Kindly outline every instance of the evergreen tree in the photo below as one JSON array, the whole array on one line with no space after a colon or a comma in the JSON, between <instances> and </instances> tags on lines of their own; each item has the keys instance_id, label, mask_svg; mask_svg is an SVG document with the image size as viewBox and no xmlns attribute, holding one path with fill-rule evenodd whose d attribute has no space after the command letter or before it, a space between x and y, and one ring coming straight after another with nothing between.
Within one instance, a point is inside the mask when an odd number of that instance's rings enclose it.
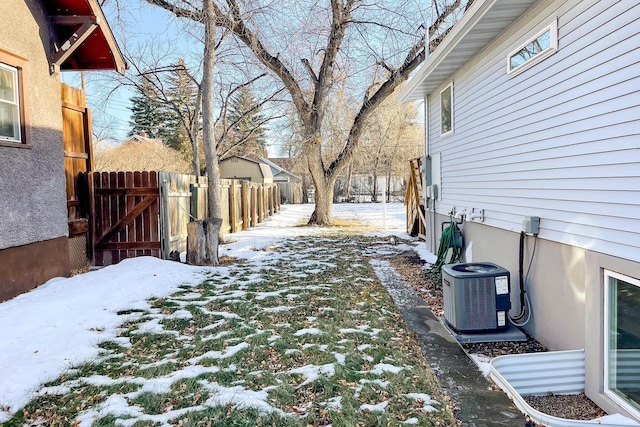
<instances>
[{"instance_id":1,"label":"evergreen tree","mask_svg":"<svg viewBox=\"0 0 640 427\"><path fill-rule=\"evenodd\" d=\"M135 87L137 94L131 98L132 106L132 129L131 134L145 132L149 138L160 139L165 145L180 152L185 159L192 161L193 149L191 138L191 126L194 120L200 120L196 116L196 107L198 96L198 87L189 74L183 59L174 64L141 73Z\"/></svg>"},{"instance_id":2,"label":"evergreen tree","mask_svg":"<svg viewBox=\"0 0 640 427\"><path fill-rule=\"evenodd\" d=\"M136 93L130 100L132 104L131 109L131 130L130 135L140 134L144 132L149 138L165 140L169 135L166 124L169 113L159 98L157 91L149 79L144 75L140 77L139 84L135 86Z\"/></svg>"},{"instance_id":3,"label":"evergreen tree","mask_svg":"<svg viewBox=\"0 0 640 427\"><path fill-rule=\"evenodd\" d=\"M231 133L228 144L232 147L228 155L238 155L252 158L267 157L266 142L266 131L268 130L265 124L267 120L262 113L261 105L256 99L248 86L242 86L231 99L229 107L227 122L231 129Z\"/></svg>"},{"instance_id":4,"label":"evergreen tree","mask_svg":"<svg viewBox=\"0 0 640 427\"><path fill-rule=\"evenodd\" d=\"M188 70L183 59L180 59L173 67L172 71L168 75L166 79L167 86L166 95L166 103L172 112L168 118L167 127L172 129L172 134L165 143L171 147L183 153L189 158L192 154L191 142L189 138L189 131L194 120L200 120L195 115L198 91L197 85L188 73Z\"/></svg>"}]
</instances>

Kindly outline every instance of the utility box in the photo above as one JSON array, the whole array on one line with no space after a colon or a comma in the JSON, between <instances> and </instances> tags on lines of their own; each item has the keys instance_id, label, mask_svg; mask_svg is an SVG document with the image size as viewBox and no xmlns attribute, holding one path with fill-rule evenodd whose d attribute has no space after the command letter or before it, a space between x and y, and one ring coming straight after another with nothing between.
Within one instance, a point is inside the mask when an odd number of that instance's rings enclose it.
<instances>
[{"instance_id":1,"label":"utility box","mask_svg":"<svg viewBox=\"0 0 640 427\"><path fill-rule=\"evenodd\" d=\"M523 222L523 232L527 234L538 235L539 233L540 221L540 217L534 216L526 216Z\"/></svg>"},{"instance_id":2,"label":"utility box","mask_svg":"<svg viewBox=\"0 0 640 427\"><path fill-rule=\"evenodd\" d=\"M510 295L510 275L509 271L495 264L489 263L462 263L458 264L450 264L442 266L442 277L444 312L445 320L456 330L462 332L479 332L504 329L508 326L508 312L511 308Z\"/></svg>"}]
</instances>

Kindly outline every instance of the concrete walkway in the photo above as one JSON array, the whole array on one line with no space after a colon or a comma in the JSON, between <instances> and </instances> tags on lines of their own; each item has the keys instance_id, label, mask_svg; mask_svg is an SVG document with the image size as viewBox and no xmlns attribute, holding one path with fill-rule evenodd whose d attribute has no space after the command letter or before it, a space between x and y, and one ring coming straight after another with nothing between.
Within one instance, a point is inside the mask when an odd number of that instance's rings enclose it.
<instances>
[{"instance_id":1,"label":"concrete walkway","mask_svg":"<svg viewBox=\"0 0 640 427\"><path fill-rule=\"evenodd\" d=\"M386 261L377 261L376 271L383 284L387 289L408 325L416 334L424 355L440 382L443 390L457 407L456 415L462 422L462 426L479 427L512 426L526 426L525 416L515 408L507 395L502 392L491 390L489 382L482 374L472 360L468 357L459 344L414 290Z\"/></svg>"}]
</instances>

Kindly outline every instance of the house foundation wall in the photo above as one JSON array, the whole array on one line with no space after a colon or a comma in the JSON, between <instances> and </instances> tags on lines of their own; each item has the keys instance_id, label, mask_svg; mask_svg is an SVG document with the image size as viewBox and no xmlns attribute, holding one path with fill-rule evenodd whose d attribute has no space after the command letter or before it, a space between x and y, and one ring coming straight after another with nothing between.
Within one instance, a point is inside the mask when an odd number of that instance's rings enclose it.
<instances>
[{"instance_id":1,"label":"house foundation wall","mask_svg":"<svg viewBox=\"0 0 640 427\"><path fill-rule=\"evenodd\" d=\"M67 236L44 241L0 250L0 302L5 301L30 290L44 283L52 277L69 276L69 249Z\"/></svg>"},{"instance_id":2,"label":"house foundation wall","mask_svg":"<svg viewBox=\"0 0 640 427\"><path fill-rule=\"evenodd\" d=\"M636 415L626 411L604 393L604 340L605 296L604 269L635 278L640 278L640 263L569 245L538 238L529 275L525 282L532 309L532 317L524 329L550 350L562 350L585 349L586 391L588 397L608 413L620 413L632 418ZM459 225L463 232L465 248L462 262L493 262L510 271L511 285L512 316L519 314L519 231L510 231L474 222L467 221ZM528 236L525 241L524 270L525 276L533 252L534 236ZM437 215L435 226L430 232L435 233L438 244L442 223L451 219L447 216Z\"/></svg>"}]
</instances>

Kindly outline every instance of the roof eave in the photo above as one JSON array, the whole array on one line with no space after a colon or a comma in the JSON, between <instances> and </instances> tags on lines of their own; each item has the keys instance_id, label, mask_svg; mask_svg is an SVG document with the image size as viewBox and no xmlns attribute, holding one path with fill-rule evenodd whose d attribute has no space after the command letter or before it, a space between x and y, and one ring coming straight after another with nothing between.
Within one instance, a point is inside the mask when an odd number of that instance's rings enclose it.
<instances>
[{"instance_id":1,"label":"roof eave","mask_svg":"<svg viewBox=\"0 0 640 427\"><path fill-rule=\"evenodd\" d=\"M114 70L121 74L125 72L127 65L100 6L97 0L50 0L46 5L55 36L51 60L51 72L68 71Z\"/></svg>"},{"instance_id":2,"label":"roof eave","mask_svg":"<svg viewBox=\"0 0 640 427\"><path fill-rule=\"evenodd\" d=\"M429 56L423 64L409 80L399 96L400 102L409 102L424 99L427 94L431 93L481 50L514 22L520 16L538 0L476 0L441 43Z\"/></svg>"},{"instance_id":3,"label":"roof eave","mask_svg":"<svg viewBox=\"0 0 640 427\"><path fill-rule=\"evenodd\" d=\"M114 68L119 74L124 75L127 65L125 60L106 19L102 10L102 9L96 0L89 0L89 3L100 24L105 40L112 52L114 64Z\"/></svg>"}]
</instances>

